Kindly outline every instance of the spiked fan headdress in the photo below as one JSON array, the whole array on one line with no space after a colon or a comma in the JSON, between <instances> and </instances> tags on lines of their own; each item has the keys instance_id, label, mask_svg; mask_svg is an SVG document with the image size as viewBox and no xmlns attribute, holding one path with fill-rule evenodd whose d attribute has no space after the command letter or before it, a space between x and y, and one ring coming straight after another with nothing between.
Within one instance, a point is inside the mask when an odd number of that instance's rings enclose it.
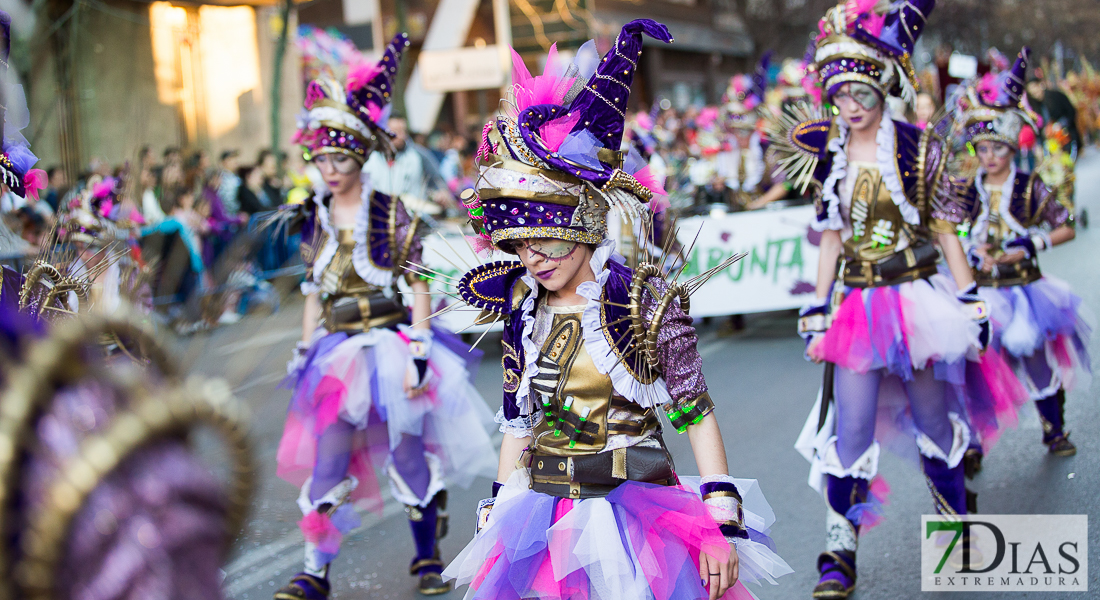
<instances>
[{"instance_id":1,"label":"spiked fan headdress","mask_svg":"<svg viewBox=\"0 0 1100 600\"><path fill-rule=\"evenodd\" d=\"M382 58L377 64L357 67L349 73L346 87L330 77L323 77L311 82L306 90L305 110L299 120L299 128L292 141L303 146L307 160L316 154L343 153L364 163L373 150L380 150L392 156L391 133L385 128L399 63L403 52L409 44L407 34L402 33L395 36L387 46Z\"/></svg>"},{"instance_id":2,"label":"spiked fan headdress","mask_svg":"<svg viewBox=\"0 0 1100 600\"><path fill-rule=\"evenodd\" d=\"M1004 143L1018 150L1020 146L1019 136L1025 122L1034 122L1033 118L1023 109L1021 102L1025 86L1027 69L1030 56L1029 48L1023 47L1011 68L996 75L987 74L974 86L968 89L964 101L966 105L963 115L966 140L973 144L983 141L992 141Z\"/></svg>"},{"instance_id":3,"label":"spiked fan headdress","mask_svg":"<svg viewBox=\"0 0 1100 600\"><path fill-rule=\"evenodd\" d=\"M556 48L551 49L545 74L533 77L513 50L513 90L502 114L486 125L477 157L479 172L476 194L467 195L463 200L484 243L497 244L503 240L545 237L595 244L605 239L607 211L614 205L630 218L647 217L653 195L665 193L636 153L620 153L630 87L641 55L643 34L665 42L673 41L665 25L643 18L626 24L607 55L600 59L592 41L581 47L573 64L563 65L557 60Z\"/></svg>"},{"instance_id":4,"label":"spiked fan headdress","mask_svg":"<svg viewBox=\"0 0 1100 600\"><path fill-rule=\"evenodd\" d=\"M841 85L850 82L860 82L871 86L883 95L897 95L910 104L915 101L917 79L911 63L911 55L915 45L935 4L935 0L903 0L892 4L883 0L845 0L828 11L819 24L814 60L827 98L832 96Z\"/></svg>"}]
</instances>

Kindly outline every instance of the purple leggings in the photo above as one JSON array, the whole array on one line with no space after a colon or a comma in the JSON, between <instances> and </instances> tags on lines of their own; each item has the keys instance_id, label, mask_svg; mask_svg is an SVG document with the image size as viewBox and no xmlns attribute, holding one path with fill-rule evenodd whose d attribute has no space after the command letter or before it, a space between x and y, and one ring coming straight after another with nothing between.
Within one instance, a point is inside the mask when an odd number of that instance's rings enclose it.
<instances>
[{"instance_id":1,"label":"purple leggings","mask_svg":"<svg viewBox=\"0 0 1100 600\"><path fill-rule=\"evenodd\" d=\"M859 373L837 365L834 386L837 411L837 453L843 465L847 469L873 444L878 404L879 385L885 374L885 369L872 370L866 373ZM903 382L915 426L946 452L950 452L953 433L948 411L945 383L935 378L932 369L913 370L913 380Z\"/></svg>"},{"instance_id":2,"label":"purple leggings","mask_svg":"<svg viewBox=\"0 0 1100 600\"><path fill-rule=\"evenodd\" d=\"M346 477L349 465L353 438L356 430L355 426L342 420L337 420L320 438L317 451L317 459L312 473L313 479L310 491L310 500L315 502ZM391 451L391 458L397 471L417 497L423 497L430 482L430 474L424 454L425 450L421 436L403 435L400 443Z\"/></svg>"}]
</instances>

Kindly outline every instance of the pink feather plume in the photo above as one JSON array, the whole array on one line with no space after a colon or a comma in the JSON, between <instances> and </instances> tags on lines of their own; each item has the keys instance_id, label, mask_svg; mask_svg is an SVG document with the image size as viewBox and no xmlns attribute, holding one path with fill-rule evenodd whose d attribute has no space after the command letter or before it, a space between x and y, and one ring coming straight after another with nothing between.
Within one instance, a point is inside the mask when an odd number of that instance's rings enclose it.
<instances>
[{"instance_id":1,"label":"pink feather plume","mask_svg":"<svg viewBox=\"0 0 1100 600\"><path fill-rule=\"evenodd\" d=\"M513 62L513 93L517 111L521 111L531 106L546 104L561 104L567 91L573 82L573 78L563 78L564 70L558 59L558 54L555 43L550 49L546 62L546 72L539 76L532 76L518 53L512 48Z\"/></svg>"},{"instance_id":2,"label":"pink feather plume","mask_svg":"<svg viewBox=\"0 0 1100 600\"><path fill-rule=\"evenodd\" d=\"M306 109L311 109L318 100L325 98L325 95L323 89L317 81L311 81L307 88L304 105Z\"/></svg>"},{"instance_id":3,"label":"pink feather plume","mask_svg":"<svg viewBox=\"0 0 1100 600\"><path fill-rule=\"evenodd\" d=\"M558 151L562 144L580 118L580 113L577 113L572 116L569 116L551 121L540 128L539 133L547 147L552 151Z\"/></svg>"},{"instance_id":4,"label":"pink feather plume","mask_svg":"<svg viewBox=\"0 0 1100 600\"><path fill-rule=\"evenodd\" d=\"M350 69L347 81L347 91L351 92L365 87L371 79L381 72L381 67L376 63L365 63Z\"/></svg>"},{"instance_id":5,"label":"pink feather plume","mask_svg":"<svg viewBox=\"0 0 1100 600\"><path fill-rule=\"evenodd\" d=\"M476 235L472 236L464 236L476 254L480 255L491 250L493 247L492 239L487 236L483 235Z\"/></svg>"},{"instance_id":6,"label":"pink feather plume","mask_svg":"<svg viewBox=\"0 0 1100 600\"><path fill-rule=\"evenodd\" d=\"M26 194L36 200L39 199L39 192L47 187L48 183L48 177L45 171L41 169L32 169L25 174L23 182L26 192Z\"/></svg>"}]
</instances>

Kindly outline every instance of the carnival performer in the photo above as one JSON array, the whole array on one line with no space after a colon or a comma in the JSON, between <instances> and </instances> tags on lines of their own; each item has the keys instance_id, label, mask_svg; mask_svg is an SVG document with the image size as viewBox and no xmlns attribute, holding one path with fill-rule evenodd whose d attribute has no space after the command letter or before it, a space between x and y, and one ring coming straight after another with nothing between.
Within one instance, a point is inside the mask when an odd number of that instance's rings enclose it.
<instances>
[{"instance_id":1,"label":"carnival performer","mask_svg":"<svg viewBox=\"0 0 1100 600\"><path fill-rule=\"evenodd\" d=\"M1020 146L1020 133L1025 126L1036 127L1036 119L1021 104L1030 51L1024 47L1011 69L997 76L987 75L967 92L960 117L967 142L976 152L980 165L964 196L969 201L971 226L965 244L981 296L991 309L992 327L991 348L1013 365L1039 411L1043 430L1042 440L1052 454L1069 457L1077 452L1064 427L1065 391L1079 386L1087 389L1092 375L1086 346L1092 330L1092 318L1085 316L1081 298L1074 294L1067 283L1040 273L1037 253L1075 238L1072 198L1067 197L1064 185L1056 189L1049 188L1038 175L1016 169L1015 156Z\"/></svg>"},{"instance_id":2,"label":"carnival performer","mask_svg":"<svg viewBox=\"0 0 1100 600\"><path fill-rule=\"evenodd\" d=\"M77 300L73 308L85 313L92 311L102 314L111 314L123 307L128 310L137 308L146 315L152 313L152 272L142 260L138 240L138 228L145 223L137 208L119 200L124 184L115 177L90 180L88 187L63 206L59 217L58 242L72 247L75 253L74 272L82 274L86 272L92 283L85 297Z\"/></svg>"},{"instance_id":3,"label":"carnival performer","mask_svg":"<svg viewBox=\"0 0 1100 600\"><path fill-rule=\"evenodd\" d=\"M715 169L718 177L722 178L730 196L731 210L750 210L762 208L772 201L783 199L789 190L782 179L776 176L776 166L767 152L768 144L758 129L762 115L769 110L766 103L769 58L771 53L766 53L752 75L743 74L732 77L724 97L725 101L721 109L723 127L730 133L729 147L715 156Z\"/></svg>"},{"instance_id":4,"label":"carnival performer","mask_svg":"<svg viewBox=\"0 0 1100 600\"><path fill-rule=\"evenodd\" d=\"M303 486L298 502L304 517L299 524L306 540L305 569L274 595L275 599L323 599L330 594L329 567L339 550L341 537L359 522L349 501L359 500L376 509L382 508L374 467L384 468L393 497L405 505L416 549L409 573L418 577L418 591L436 595L450 589L439 576L444 566L436 543L447 531L446 482L468 485L476 475L492 475L492 446L485 428L492 415L471 384L464 357L468 349L454 335L430 327L430 298L426 281L403 270L408 265L422 263L418 216L411 218L399 200L374 191L362 165L372 152L392 152L386 116L400 58L409 41L402 33L391 40L379 64L352 69L346 87L330 79L318 79L308 86L303 120L295 138L325 180L308 201L285 210L300 217L307 279L301 286L306 298L302 338L289 365L287 383L293 387L287 422L278 452L279 476ZM412 322L396 291L402 273L413 293Z\"/></svg>"},{"instance_id":5,"label":"carnival performer","mask_svg":"<svg viewBox=\"0 0 1100 600\"><path fill-rule=\"evenodd\" d=\"M687 304L687 291L700 282L666 283L655 264L629 269L606 236L610 209L644 220L656 187L646 167L632 168L619 151L629 91L645 35L671 43L666 26L644 18L626 24L602 60L589 45L571 65L561 66L552 47L546 74L532 78L518 55L513 54L514 91L503 114L486 125L478 154L480 175L476 194L465 199L481 244L517 256L519 261L492 262L467 272L457 286L465 302L504 322L504 401L497 418L504 436L493 495L479 507L480 532L443 574L470 586L467 599L681 599L752 598L740 581L773 580L791 570L768 546L769 509L755 481L730 478L722 439L704 378ZM658 410L666 412L676 430L688 433L702 477L696 481L678 478L662 439Z\"/></svg>"},{"instance_id":6,"label":"carnival performer","mask_svg":"<svg viewBox=\"0 0 1100 600\"><path fill-rule=\"evenodd\" d=\"M968 510L962 459L971 437L962 406L967 400L963 387L948 382L963 382L967 356L975 359L989 325L955 227L965 216L956 204L949 178L943 173L944 145L932 128L922 131L892 117L884 103L892 93L912 102L915 92L908 60L935 0L909 0L879 13L877 1L841 2L820 21L815 60L825 97L837 114L795 124L784 138L772 140L785 157L789 178L801 186L814 182L817 217L811 226L822 233L816 299L802 310L798 332L806 339L808 357L828 363L823 393L795 446L812 462L810 482L827 499L826 548L816 561L821 576L813 592L814 598L847 598L855 588L857 540L861 525L871 526L884 486L875 482L881 444L919 461L939 514L966 514ZM957 295L931 282L939 256L937 243L961 292ZM992 379L1008 373L1007 365L993 363L983 370Z\"/></svg>"}]
</instances>

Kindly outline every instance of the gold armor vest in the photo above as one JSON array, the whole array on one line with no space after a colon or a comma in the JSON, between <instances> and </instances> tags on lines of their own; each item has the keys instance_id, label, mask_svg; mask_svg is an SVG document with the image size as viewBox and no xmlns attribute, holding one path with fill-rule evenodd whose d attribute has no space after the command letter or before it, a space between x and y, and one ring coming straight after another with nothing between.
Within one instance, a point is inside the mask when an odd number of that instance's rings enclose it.
<instances>
[{"instance_id":1,"label":"gold armor vest","mask_svg":"<svg viewBox=\"0 0 1100 600\"><path fill-rule=\"evenodd\" d=\"M1018 285L1026 285L1042 277L1037 261L1032 256L1012 265L999 265L993 272L986 272L976 268L974 274L976 282L983 287L1006 287ZM1016 233L1001 216L1001 205L1005 200L1000 189L994 189L990 191L989 205L989 218L984 240L975 240L981 244L988 244L987 253L990 258L995 260L1005 254L1002 243L1015 237Z\"/></svg>"},{"instance_id":2,"label":"gold armor vest","mask_svg":"<svg viewBox=\"0 0 1100 600\"><path fill-rule=\"evenodd\" d=\"M852 234L844 243L843 267L842 272L845 284L857 287L865 287L910 281L935 274L935 250L930 246L928 233L905 222L900 210L894 202L877 165L852 161L850 168L857 169L849 212ZM902 240L908 242L907 248L899 251Z\"/></svg>"},{"instance_id":3,"label":"gold armor vest","mask_svg":"<svg viewBox=\"0 0 1100 600\"><path fill-rule=\"evenodd\" d=\"M353 228L339 228L337 232L338 247L335 254L323 272L320 284L320 296L324 325L328 331L360 332L375 327L381 327L399 322L405 318L405 312L399 301L385 297L380 287L365 282L355 270L352 258L355 243Z\"/></svg>"},{"instance_id":4,"label":"gold armor vest","mask_svg":"<svg viewBox=\"0 0 1100 600\"><path fill-rule=\"evenodd\" d=\"M573 456L598 453L606 447L609 435L628 435L632 437L644 437L657 431L659 423L653 409L646 409L615 394L610 376L600 373L585 346L579 313L554 315L549 335L543 345L538 361L539 373L531 382L531 392L544 411L544 418L534 428L535 455Z\"/></svg>"}]
</instances>

